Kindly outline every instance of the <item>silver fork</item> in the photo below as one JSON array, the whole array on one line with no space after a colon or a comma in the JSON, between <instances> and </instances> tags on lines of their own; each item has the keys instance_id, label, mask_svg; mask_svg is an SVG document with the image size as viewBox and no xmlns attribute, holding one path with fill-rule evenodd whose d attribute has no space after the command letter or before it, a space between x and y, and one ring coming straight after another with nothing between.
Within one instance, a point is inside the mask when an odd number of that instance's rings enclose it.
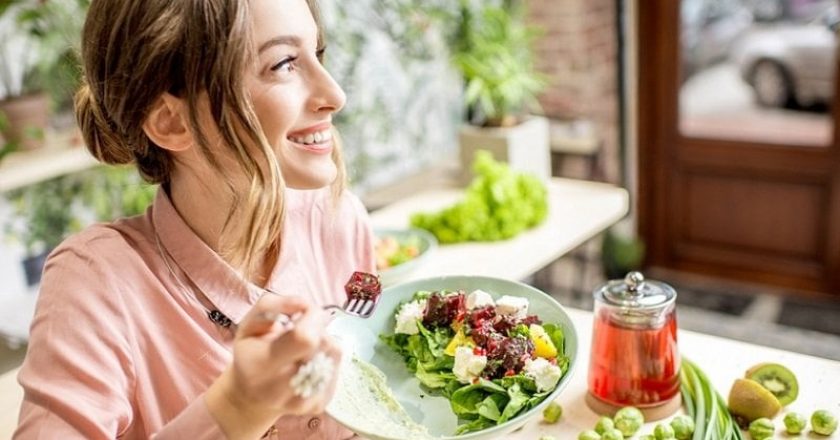
<instances>
[{"instance_id":1,"label":"silver fork","mask_svg":"<svg viewBox=\"0 0 840 440\"><path fill-rule=\"evenodd\" d=\"M323 311L329 310L341 312L348 316L359 317L364 319L370 317L375 310L378 303L378 296L376 299L364 298L358 298L348 299L343 306L332 304L322 306ZM263 318L273 321L282 327L291 326L299 317L299 313L291 316L284 314L267 314ZM270 290L266 291L276 295L283 295Z\"/></svg>"},{"instance_id":2,"label":"silver fork","mask_svg":"<svg viewBox=\"0 0 840 440\"><path fill-rule=\"evenodd\" d=\"M375 310L381 295L381 288L378 278L374 275L356 271L348 282L348 286L358 275L365 277L376 277L376 292L372 294L361 289L356 290L346 286L345 289L348 297L343 306L332 304L326 305L321 308L327 310L339 311L347 315L365 319L371 316ZM277 323L285 327L291 325L298 317L281 314L272 319ZM282 295L267 288L267 292L278 295Z\"/></svg>"},{"instance_id":3,"label":"silver fork","mask_svg":"<svg viewBox=\"0 0 840 440\"><path fill-rule=\"evenodd\" d=\"M366 298L358 298L348 299L342 307L334 304L322 306L324 310L331 310L340 311L348 315L363 318L367 318L372 315L378 303L378 296L376 299Z\"/></svg>"},{"instance_id":4,"label":"silver fork","mask_svg":"<svg viewBox=\"0 0 840 440\"><path fill-rule=\"evenodd\" d=\"M324 307L325 310L339 310L348 315L357 317L366 318L370 317L373 313L377 305L382 291L380 281L378 275L360 271L355 271L345 285L345 292L347 295L347 300L342 307L335 305L329 305Z\"/></svg>"}]
</instances>

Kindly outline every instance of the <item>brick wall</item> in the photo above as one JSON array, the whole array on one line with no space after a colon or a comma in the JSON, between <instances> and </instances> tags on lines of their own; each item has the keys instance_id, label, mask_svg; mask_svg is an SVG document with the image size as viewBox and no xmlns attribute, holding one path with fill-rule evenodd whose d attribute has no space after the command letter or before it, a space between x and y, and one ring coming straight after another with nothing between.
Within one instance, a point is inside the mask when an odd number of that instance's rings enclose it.
<instances>
[{"instance_id":1,"label":"brick wall","mask_svg":"<svg viewBox=\"0 0 840 440\"><path fill-rule=\"evenodd\" d=\"M548 76L550 83L540 100L545 114L551 118L568 119L584 118L594 121L603 137L603 151L600 158L605 180L616 183L619 179L618 122L618 50L615 0L527 0L531 23L543 29L543 34L535 44L537 68Z\"/></svg>"}]
</instances>

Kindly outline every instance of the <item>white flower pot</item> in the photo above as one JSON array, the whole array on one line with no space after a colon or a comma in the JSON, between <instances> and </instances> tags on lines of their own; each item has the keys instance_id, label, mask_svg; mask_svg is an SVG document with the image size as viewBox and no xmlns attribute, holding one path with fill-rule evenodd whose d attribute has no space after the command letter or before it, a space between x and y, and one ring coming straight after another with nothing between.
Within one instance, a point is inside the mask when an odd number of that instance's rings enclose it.
<instances>
[{"instance_id":1,"label":"white flower pot","mask_svg":"<svg viewBox=\"0 0 840 440\"><path fill-rule=\"evenodd\" d=\"M509 127L482 127L463 125L460 130L459 136L462 183L469 183L473 176L472 168L473 158L476 150L488 150L496 160L507 162L514 170L531 173L543 181L548 181L551 175L551 163L549 139L549 124L547 118L532 116L515 126Z\"/></svg>"}]
</instances>

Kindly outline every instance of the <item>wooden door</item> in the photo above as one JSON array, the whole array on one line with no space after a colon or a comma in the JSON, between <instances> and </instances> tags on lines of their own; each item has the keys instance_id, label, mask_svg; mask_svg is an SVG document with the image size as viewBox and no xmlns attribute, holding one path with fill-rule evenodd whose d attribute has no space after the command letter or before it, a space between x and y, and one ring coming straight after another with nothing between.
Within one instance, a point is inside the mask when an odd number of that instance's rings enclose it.
<instances>
[{"instance_id":1,"label":"wooden door","mask_svg":"<svg viewBox=\"0 0 840 440\"><path fill-rule=\"evenodd\" d=\"M637 26L639 55L639 229L648 246L648 264L674 269L840 295L840 149L837 132L837 93L836 2L824 8L809 2L819 12L806 16L788 15L761 21L749 11L750 0L640 0ZM731 42L729 47L703 45L722 40Z\"/></svg>"}]
</instances>

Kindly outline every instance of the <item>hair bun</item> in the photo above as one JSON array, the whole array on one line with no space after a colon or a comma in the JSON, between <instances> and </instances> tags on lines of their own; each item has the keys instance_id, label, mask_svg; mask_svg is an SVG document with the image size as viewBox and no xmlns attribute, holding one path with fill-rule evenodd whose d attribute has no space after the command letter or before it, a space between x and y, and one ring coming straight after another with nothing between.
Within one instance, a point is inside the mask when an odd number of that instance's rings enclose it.
<instances>
[{"instance_id":1,"label":"hair bun","mask_svg":"<svg viewBox=\"0 0 840 440\"><path fill-rule=\"evenodd\" d=\"M87 82L83 82L74 99L76 118L86 145L91 154L101 162L115 165L132 163L134 159L134 154L123 138L117 134L114 123L102 109Z\"/></svg>"}]
</instances>

